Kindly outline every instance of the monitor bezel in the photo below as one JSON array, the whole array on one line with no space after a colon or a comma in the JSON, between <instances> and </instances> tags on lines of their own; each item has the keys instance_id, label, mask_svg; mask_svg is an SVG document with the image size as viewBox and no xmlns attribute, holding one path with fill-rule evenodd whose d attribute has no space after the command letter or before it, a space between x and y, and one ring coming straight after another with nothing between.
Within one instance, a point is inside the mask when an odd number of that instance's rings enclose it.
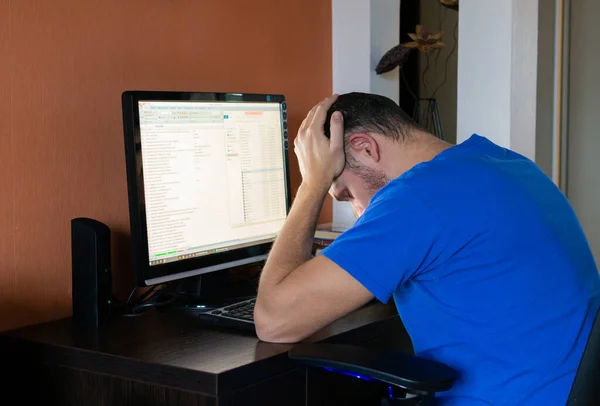
<instances>
[{"instance_id":1,"label":"monitor bezel","mask_svg":"<svg viewBox=\"0 0 600 406\"><path fill-rule=\"evenodd\" d=\"M134 276L136 287L148 286L189 277L226 268L228 264L233 266L265 259L273 242L264 243L208 255L150 266L144 201L140 197L140 193L143 189L143 177L138 176L138 165L143 168L142 158L137 153L137 144L141 148L138 101L174 101L239 102L274 102L280 104L280 109L283 139L282 140L286 202L286 216L291 208L291 193L288 148L287 125L287 103L284 95L280 94L237 93L221 92L166 91L129 90L122 93L122 109L129 209Z\"/></svg>"}]
</instances>

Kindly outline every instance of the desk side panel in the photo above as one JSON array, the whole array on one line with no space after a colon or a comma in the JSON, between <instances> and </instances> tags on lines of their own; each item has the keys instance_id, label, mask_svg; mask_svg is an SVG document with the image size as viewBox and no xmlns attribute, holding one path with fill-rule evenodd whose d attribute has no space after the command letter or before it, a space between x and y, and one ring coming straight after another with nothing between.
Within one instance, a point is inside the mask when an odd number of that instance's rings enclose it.
<instances>
[{"instance_id":1,"label":"desk side panel","mask_svg":"<svg viewBox=\"0 0 600 406\"><path fill-rule=\"evenodd\" d=\"M0 367L6 377L6 369L10 369L9 377L2 396L6 399L19 399L19 404L31 404L55 406L129 406L133 405L156 406L217 406L217 398L197 393L100 374L53 365L43 364L22 364L14 368Z\"/></svg>"},{"instance_id":2,"label":"desk side panel","mask_svg":"<svg viewBox=\"0 0 600 406\"><path fill-rule=\"evenodd\" d=\"M297 368L295 369L262 381L244 388L218 397L218 406L283 406L306 406L306 368Z\"/></svg>"},{"instance_id":3,"label":"desk side panel","mask_svg":"<svg viewBox=\"0 0 600 406\"><path fill-rule=\"evenodd\" d=\"M49 377L48 373L53 368L67 368L96 375L117 377L124 381L129 381L201 394L207 397L216 397L216 375L163 365L155 364L149 364L135 360L124 358L72 348L53 346L0 336L0 357L3 361L0 368L8 372L12 370L16 374L20 374L35 383L45 381ZM34 371L38 374L35 380L29 377Z\"/></svg>"}]
</instances>

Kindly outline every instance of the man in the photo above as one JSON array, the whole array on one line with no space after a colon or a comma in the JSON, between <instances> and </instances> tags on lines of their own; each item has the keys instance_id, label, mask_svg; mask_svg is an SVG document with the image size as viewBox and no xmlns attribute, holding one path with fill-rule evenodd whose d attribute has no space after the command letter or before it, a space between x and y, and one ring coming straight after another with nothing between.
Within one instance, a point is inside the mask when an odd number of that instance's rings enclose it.
<instances>
[{"instance_id":1,"label":"man","mask_svg":"<svg viewBox=\"0 0 600 406\"><path fill-rule=\"evenodd\" d=\"M327 98L312 109L303 122L294 143L303 179L287 220L271 252L261 276L255 312L256 329L261 340L277 342L296 342L374 298L386 303L392 296L418 355L443 362L459 371L460 377L453 389L440 396L440 404L480 405L501 404L564 405L599 304L600 280L594 259L578 221L567 199L533 162L476 134L455 147L419 129L392 100L376 95L353 93ZM311 241L326 192L338 200L349 202L359 217L355 225L337 238L322 254L310 260Z\"/></svg>"}]
</instances>

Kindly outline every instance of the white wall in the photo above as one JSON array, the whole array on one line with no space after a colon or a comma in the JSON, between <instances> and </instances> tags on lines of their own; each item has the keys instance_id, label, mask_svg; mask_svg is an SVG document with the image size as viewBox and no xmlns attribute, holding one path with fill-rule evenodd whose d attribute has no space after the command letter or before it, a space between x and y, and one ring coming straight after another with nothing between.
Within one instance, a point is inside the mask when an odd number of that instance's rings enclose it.
<instances>
[{"instance_id":1,"label":"white wall","mask_svg":"<svg viewBox=\"0 0 600 406\"><path fill-rule=\"evenodd\" d=\"M460 4L459 21L457 116L457 142L463 141L474 133L484 136L502 146L510 148L535 160L535 144L538 13L538 0L462 0Z\"/></svg>"},{"instance_id":2,"label":"white wall","mask_svg":"<svg viewBox=\"0 0 600 406\"><path fill-rule=\"evenodd\" d=\"M374 93L386 96L397 102L399 95L399 72L397 68L392 71L382 75L375 74L374 70L382 55L399 43L399 24L400 0L332 0L332 53L333 75L333 92L340 94L354 91ZM333 220L334 226L342 228L350 227L354 223L355 219L349 204L333 201Z\"/></svg>"},{"instance_id":3,"label":"white wall","mask_svg":"<svg viewBox=\"0 0 600 406\"><path fill-rule=\"evenodd\" d=\"M538 0L513 0L512 5L511 88L511 112L510 127L511 149L535 160L536 144L537 81L538 41Z\"/></svg>"},{"instance_id":4,"label":"white wall","mask_svg":"<svg viewBox=\"0 0 600 406\"><path fill-rule=\"evenodd\" d=\"M333 92L344 93L355 91L368 91L370 87L370 43L371 39L370 32L370 1L360 0L332 0L332 48Z\"/></svg>"}]
</instances>

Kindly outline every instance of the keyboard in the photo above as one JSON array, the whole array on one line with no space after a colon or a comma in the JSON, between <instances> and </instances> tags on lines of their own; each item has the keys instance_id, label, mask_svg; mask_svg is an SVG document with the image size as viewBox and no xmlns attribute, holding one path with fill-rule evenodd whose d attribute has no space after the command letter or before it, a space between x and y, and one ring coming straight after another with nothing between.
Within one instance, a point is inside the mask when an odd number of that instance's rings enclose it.
<instances>
[{"instance_id":1,"label":"keyboard","mask_svg":"<svg viewBox=\"0 0 600 406\"><path fill-rule=\"evenodd\" d=\"M201 320L214 325L239 329L255 331L255 327L253 317L254 309L256 298L248 299L198 314L198 316Z\"/></svg>"}]
</instances>

